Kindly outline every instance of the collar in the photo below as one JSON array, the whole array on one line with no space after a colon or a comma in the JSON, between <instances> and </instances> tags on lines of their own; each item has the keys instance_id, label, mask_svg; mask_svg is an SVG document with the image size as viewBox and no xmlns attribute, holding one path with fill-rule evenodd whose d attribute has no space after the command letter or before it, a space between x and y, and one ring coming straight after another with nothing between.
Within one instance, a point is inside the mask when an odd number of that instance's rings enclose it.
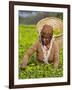
<instances>
[{"instance_id":1,"label":"collar","mask_svg":"<svg viewBox=\"0 0 72 90\"><path fill-rule=\"evenodd\" d=\"M53 43L55 39L54 36L51 40L50 44L50 48L48 50L46 46L43 46L41 43L41 47L43 52L44 59L42 60L47 64L48 64L48 60L50 55Z\"/></svg>"}]
</instances>

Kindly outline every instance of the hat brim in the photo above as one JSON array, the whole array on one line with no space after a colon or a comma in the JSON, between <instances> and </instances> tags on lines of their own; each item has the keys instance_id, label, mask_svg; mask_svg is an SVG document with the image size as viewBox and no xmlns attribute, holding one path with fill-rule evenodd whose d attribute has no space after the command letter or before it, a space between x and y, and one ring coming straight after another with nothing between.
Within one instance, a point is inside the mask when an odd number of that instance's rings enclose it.
<instances>
[{"instance_id":1,"label":"hat brim","mask_svg":"<svg viewBox=\"0 0 72 90\"><path fill-rule=\"evenodd\" d=\"M36 27L38 32L40 33L42 29L45 24L49 25L53 27L53 30L60 30L62 33L63 29L63 21L61 19L54 17L48 17L43 19L42 19L37 23Z\"/></svg>"}]
</instances>

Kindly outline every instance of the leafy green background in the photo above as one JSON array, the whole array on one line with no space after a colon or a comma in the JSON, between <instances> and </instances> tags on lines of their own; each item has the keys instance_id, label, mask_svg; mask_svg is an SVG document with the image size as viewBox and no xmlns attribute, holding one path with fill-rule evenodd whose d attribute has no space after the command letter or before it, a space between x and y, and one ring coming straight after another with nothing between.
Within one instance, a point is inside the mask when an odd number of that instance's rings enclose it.
<instances>
[{"instance_id":1,"label":"leafy green background","mask_svg":"<svg viewBox=\"0 0 72 90\"><path fill-rule=\"evenodd\" d=\"M59 61L60 60L58 69L54 70L53 65L49 64L48 65L46 64L37 62L36 58L35 53L30 57L28 64L26 68L27 69L19 69L19 79L25 79L32 78L36 78L51 77L62 77L63 75L63 50L61 47L60 52L59 59L60 57ZM18 48L19 52L19 66L22 61L24 54L28 48L30 48L36 41L37 39L38 41L38 32L36 30L36 26L34 25L19 25L19 50ZM58 32L58 30L56 30L55 29L54 34L57 35L62 33Z\"/></svg>"}]
</instances>

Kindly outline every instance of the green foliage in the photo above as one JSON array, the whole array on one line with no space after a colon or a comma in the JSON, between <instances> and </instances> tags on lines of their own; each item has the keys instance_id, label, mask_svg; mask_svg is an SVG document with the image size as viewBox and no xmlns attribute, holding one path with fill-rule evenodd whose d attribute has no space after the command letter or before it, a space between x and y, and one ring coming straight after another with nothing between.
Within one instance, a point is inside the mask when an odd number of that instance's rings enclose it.
<instances>
[{"instance_id":1,"label":"green foliage","mask_svg":"<svg viewBox=\"0 0 72 90\"><path fill-rule=\"evenodd\" d=\"M56 29L53 30L53 35L57 36L55 35L60 35L64 32L63 31Z\"/></svg>"},{"instance_id":2,"label":"green foliage","mask_svg":"<svg viewBox=\"0 0 72 90\"><path fill-rule=\"evenodd\" d=\"M50 64L46 65L48 64L41 64L37 65L33 64L31 64L27 66L25 70L20 70L19 73L19 78L25 79L32 78L37 78L50 77L62 77L63 73L62 71L64 70L62 69L60 65L59 68L55 70L54 69L52 65Z\"/></svg>"},{"instance_id":3,"label":"green foliage","mask_svg":"<svg viewBox=\"0 0 72 90\"><path fill-rule=\"evenodd\" d=\"M34 25L20 25L19 28L19 57L20 63L22 59L24 54L29 47L30 49L30 46L34 44L34 43L38 38L38 34L36 30L36 26Z\"/></svg>"},{"instance_id":4,"label":"green foliage","mask_svg":"<svg viewBox=\"0 0 72 90\"><path fill-rule=\"evenodd\" d=\"M51 77L62 77L63 75L63 49L60 49L60 61L58 69L54 70L56 69L54 69L52 64L48 64L48 65L43 63L39 63L36 59L35 53L33 54L29 60L27 67L24 69L19 69L19 78L21 79L36 78ZM21 63L23 56L27 49L31 47L34 43L37 39L38 41L38 34L36 30L36 26L34 25L20 25L19 28L19 65Z\"/></svg>"}]
</instances>

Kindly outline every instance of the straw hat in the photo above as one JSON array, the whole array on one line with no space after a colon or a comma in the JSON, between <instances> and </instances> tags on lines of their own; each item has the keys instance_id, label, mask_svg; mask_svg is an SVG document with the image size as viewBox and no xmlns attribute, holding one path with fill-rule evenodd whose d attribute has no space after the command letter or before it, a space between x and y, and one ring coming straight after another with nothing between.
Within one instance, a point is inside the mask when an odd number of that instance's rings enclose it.
<instances>
[{"instance_id":1,"label":"straw hat","mask_svg":"<svg viewBox=\"0 0 72 90\"><path fill-rule=\"evenodd\" d=\"M62 33L63 29L63 23L61 19L54 17L48 17L43 19L42 19L37 23L36 28L37 26L37 31L40 33L43 27L43 25L46 25L44 24L49 25L53 27L53 30L60 30Z\"/></svg>"}]
</instances>

